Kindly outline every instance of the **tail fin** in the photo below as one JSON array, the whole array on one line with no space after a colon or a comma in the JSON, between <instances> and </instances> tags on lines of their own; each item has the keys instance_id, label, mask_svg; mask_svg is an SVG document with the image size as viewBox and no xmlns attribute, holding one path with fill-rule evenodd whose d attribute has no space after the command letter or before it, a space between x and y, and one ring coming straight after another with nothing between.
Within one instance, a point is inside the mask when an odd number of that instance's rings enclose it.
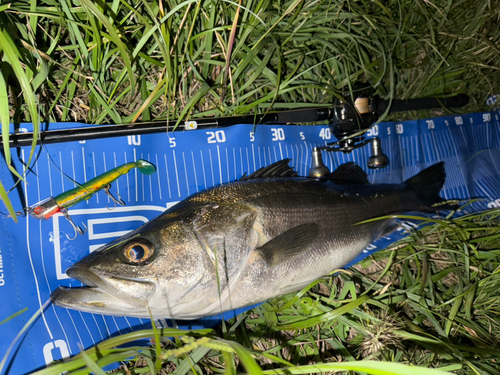
<instances>
[{"instance_id":1,"label":"tail fin","mask_svg":"<svg viewBox=\"0 0 500 375\"><path fill-rule=\"evenodd\" d=\"M445 182L446 176L444 162L440 162L433 165L420 172L406 181L405 183L407 187L415 192L425 209L434 212L438 210L452 210L457 208L447 204L438 205L440 206L433 208L432 206L443 202L443 199L438 195Z\"/></svg>"}]
</instances>

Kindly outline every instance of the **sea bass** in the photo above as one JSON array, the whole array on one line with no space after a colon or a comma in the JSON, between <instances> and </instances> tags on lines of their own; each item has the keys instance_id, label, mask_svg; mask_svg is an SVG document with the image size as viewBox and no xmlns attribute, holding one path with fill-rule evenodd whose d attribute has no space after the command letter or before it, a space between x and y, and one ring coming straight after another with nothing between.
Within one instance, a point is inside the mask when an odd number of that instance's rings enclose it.
<instances>
[{"instance_id":1,"label":"sea bass","mask_svg":"<svg viewBox=\"0 0 500 375\"><path fill-rule=\"evenodd\" d=\"M220 185L190 196L154 219L87 256L67 269L66 274L88 286L80 288L57 288L50 297L55 305L92 313L149 318L149 309L155 318L193 319L259 303L290 292L298 290L335 269L345 266L374 240L390 231L394 224L389 218L356 225L368 219L411 211L435 212L439 209L450 209L442 200L438 195L445 181L444 163L435 164L401 184L369 184L366 173L354 163L344 164L323 179L301 178L288 165L288 158L234 182Z\"/></svg>"}]
</instances>

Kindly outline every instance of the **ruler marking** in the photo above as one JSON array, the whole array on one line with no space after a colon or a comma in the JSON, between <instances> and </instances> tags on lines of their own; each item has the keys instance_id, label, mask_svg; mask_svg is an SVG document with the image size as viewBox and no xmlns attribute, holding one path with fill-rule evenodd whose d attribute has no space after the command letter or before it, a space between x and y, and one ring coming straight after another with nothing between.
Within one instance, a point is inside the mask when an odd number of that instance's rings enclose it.
<instances>
[{"instance_id":1,"label":"ruler marking","mask_svg":"<svg viewBox=\"0 0 500 375\"><path fill-rule=\"evenodd\" d=\"M153 196L152 179L152 175L147 176L149 177L150 192L151 202L153 202ZM148 161L151 162L150 159L150 155L148 152Z\"/></svg>"},{"instance_id":2,"label":"ruler marking","mask_svg":"<svg viewBox=\"0 0 500 375\"><path fill-rule=\"evenodd\" d=\"M327 160L329 160L330 164L330 166L329 170L332 171L334 170L334 166L332 156L332 152L328 152L326 153L328 157Z\"/></svg>"},{"instance_id":3,"label":"ruler marking","mask_svg":"<svg viewBox=\"0 0 500 375\"><path fill-rule=\"evenodd\" d=\"M258 150L259 162L259 168L262 168L262 164L261 155L260 146L258 146Z\"/></svg>"},{"instance_id":4,"label":"ruler marking","mask_svg":"<svg viewBox=\"0 0 500 375\"><path fill-rule=\"evenodd\" d=\"M51 173L50 162L49 155L47 152L47 162L48 166L49 184L50 196L53 196L52 182L51 177Z\"/></svg>"},{"instance_id":5,"label":"ruler marking","mask_svg":"<svg viewBox=\"0 0 500 375\"><path fill-rule=\"evenodd\" d=\"M301 162L299 149L297 144L295 144L296 152L296 157L297 163L296 161L298 168L298 172L301 177Z\"/></svg>"},{"instance_id":6,"label":"ruler marking","mask_svg":"<svg viewBox=\"0 0 500 375\"><path fill-rule=\"evenodd\" d=\"M79 339L80 343L83 343L82 339L81 339L79 331L75 324L75 323L68 309L66 309L66 310L75 330L76 333Z\"/></svg>"},{"instance_id":7,"label":"ruler marking","mask_svg":"<svg viewBox=\"0 0 500 375\"><path fill-rule=\"evenodd\" d=\"M195 183L197 192L199 192L197 177L196 167L195 164L194 153L195 152L191 151L192 159L193 168L195 180Z\"/></svg>"},{"instance_id":8,"label":"ruler marking","mask_svg":"<svg viewBox=\"0 0 500 375\"><path fill-rule=\"evenodd\" d=\"M131 200L130 195L130 187L129 176L128 172L126 176L127 186L127 190L128 202L132 201ZM126 164L127 162L127 155L125 151L124 153L124 160Z\"/></svg>"},{"instance_id":9,"label":"ruler marking","mask_svg":"<svg viewBox=\"0 0 500 375\"><path fill-rule=\"evenodd\" d=\"M466 183L465 176L464 176L462 168L460 168L460 160L461 159L457 158L457 167L460 171L462 175L462 178L464 185L462 189L463 190L465 190L466 194L466 196L470 196L468 190L467 186L465 185ZM455 155L458 155L458 148L452 134L451 135L451 131L450 130L450 135L451 141L453 145L455 151Z\"/></svg>"},{"instance_id":10,"label":"ruler marking","mask_svg":"<svg viewBox=\"0 0 500 375\"><path fill-rule=\"evenodd\" d=\"M229 162L228 151L227 147L225 150L226 152L226 156L227 172L227 182L231 181L230 180Z\"/></svg>"},{"instance_id":11,"label":"ruler marking","mask_svg":"<svg viewBox=\"0 0 500 375\"><path fill-rule=\"evenodd\" d=\"M485 125L486 131L486 142L487 148L491 148L490 143L490 126L488 126L492 123L487 124L489 125Z\"/></svg>"},{"instance_id":12,"label":"ruler marking","mask_svg":"<svg viewBox=\"0 0 500 375\"><path fill-rule=\"evenodd\" d=\"M72 165L73 181L74 187L76 187L77 186L76 181L75 169L74 162L74 153L72 149L71 154Z\"/></svg>"},{"instance_id":13,"label":"ruler marking","mask_svg":"<svg viewBox=\"0 0 500 375\"><path fill-rule=\"evenodd\" d=\"M460 160L458 157L459 153L458 151L458 147L455 147L456 153L455 151L455 155L457 162L453 164L451 164L455 167L451 169L455 172L453 172L454 177L455 175L456 185L457 191L463 196L467 197L468 193L466 189L466 182L464 174L463 176L463 171L461 171L460 164ZM462 127L461 126L460 131L460 132L465 141L465 137L464 136ZM461 172L463 177L461 182L460 180L459 173L460 172ZM465 142L466 145L467 147L467 142ZM454 139L451 140L454 141Z\"/></svg>"},{"instance_id":14,"label":"ruler marking","mask_svg":"<svg viewBox=\"0 0 500 375\"><path fill-rule=\"evenodd\" d=\"M96 344L94 343L96 343L92 334L82 314L80 310L79 312L80 316L89 334L94 345Z\"/></svg>"},{"instance_id":15,"label":"ruler marking","mask_svg":"<svg viewBox=\"0 0 500 375\"><path fill-rule=\"evenodd\" d=\"M238 179L237 178L237 173L236 160L235 149L233 146L233 154L234 170L234 180Z\"/></svg>"},{"instance_id":16,"label":"ruler marking","mask_svg":"<svg viewBox=\"0 0 500 375\"><path fill-rule=\"evenodd\" d=\"M418 157L418 155L415 155L413 147L413 143L414 141L417 142L417 138L414 136L410 136L408 143L408 145L410 157L414 161L411 166L412 175L416 174L422 166L417 167L415 161Z\"/></svg>"},{"instance_id":17,"label":"ruler marking","mask_svg":"<svg viewBox=\"0 0 500 375\"><path fill-rule=\"evenodd\" d=\"M211 152L211 151L209 148L209 153L210 163L212 179L212 186L216 185L215 184L214 174L213 169L213 162Z\"/></svg>"},{"instance_id":18,"label":"ruler marking","mask_svg":"<svg viewBox=\"0 0 500 375\"><path fill-rule=\"evenodd\" d=\"M117 193L119 197L120 194L119 179L117 179L116 181ZM113 152L114 166L116 169L117 165L116 152Z\"/></svg>"},{"instance_id":19,"label":"ruler marking","mask_svg":"<svg viewBox=\"0 0 500 375\"><path fill-rule=\"evenodd\" d=\"M241 170L240 172L242 176L244 172L243 167L243 158L242 149L241 147L239 148L240 152L240 160L241 166ZM248 148L247 150L247 163L248 161Z\"/></svg>"},{"instance_id":20,"label":"ruler marking","mask_svg":"<svg viewBox=\"0 0 500 375\"><path fill-rule=\"evenodd\" d=\"M303 170L305 166L304 165L304 151L303 144L300 144L300 150L301 148L300 155L300 163L301 169L300 167L301 173L300 171L302 177L303 176L305 175Z\"/></svg>"},{"instance_id":21,"label":"ruler marking","mask_svg":"<svg viewBox=\"0 0 500 375\"><path fill-rule=\"evenodd\" d=\"M404 155L402 153L401 140L399 135L398 137L398 143L401 157L402 161L402 166L404 169L404 162L405 164ZM404 177L404 174L402 170L403 175Z\"/></svg>"},{"instance_id":22,"label":"ruler marking","mask_svg":"<svg viewBox=\"0 0 500 375\"><path fill-rule=\"evenodd\" d=\"M254 144L252 144L252 151L253 159L254 171L256 171L256 164L255 155ZM249 169L248 174L250 174L250 170ZM248 154L247 152L247 156L248 158Z\"/></svg>"},{"instance_id":23,"label":"ruler marking","mask_svg":"<svg viewBox=\"0 0 500 375\"><path fill-rule=\"evenodd\" d=\"M187 169L186 164L185 158L185 154L186 153L182 152L183 161L185 173L185 177L187 189L188 197L190 194L189 185Z\"/></svg>"},{"instance_id":24,"label":"ruler marking","mask_svg":"<svg viewBox=\"0 0 500 375\"><path fill-rule=\"evenodd\" d=\"M96 168L95 158L95 154L96 153L92 152L93 165L94 171L94 177L97 177ZM95 194L98 205L99 203L99 195L97 194Z\"/></svg>"},{"instance_id":25,"label":"ruler marking","mask_svg":"<svg viewBox=\"0 0 500 375\"><path fill-rule=\"evenodd\" d=\"M122 334L122 333L116 321L116 318L113 316L111 316L115 324L116 328L117 328L120 335Z\"/></svg>"},{"instance_id":26,"label":"ruler marking","mask_svg":"<svg viewBox=\"0 0 500 375\"><path fill-rule=\"evenodd\" d=\"M436 156L435 162L436 160L436 162L441 160L445 158L443 157L441 157L439 150L438 145L436 141L436 137L435 136L432 132L430 138L432 138L432 143L433 143ZM428 144L427 141L426 144Z\"/></svg>"},{"instance_id":27,"label":"ruler marking","mask_svg":"<svg viewBox=\"0 0 500 375\"><path fill-rule=\"evenodd\" d=\"M108 172L107 171L106 164L106 159L105 152L103 152L103 157L104 173ZM108 194L106 194L107 199L108 203L110 202L110 198Z\"/></svg>"},{"instance_id":28,"label":"ruler marking","mask_svg":"<svg viewBox=\"0 0 500 375\"><path fill-rule=\"evenodd\" d=\"M262 151L264 158L264 166L267 166L268 165L266 157L265 147L264 145ZM260 148L259 150L259 155L260 153Z\"/></svg>"},{"instance_id":29,"label":"ruler marking","mask_svg":"<svg viewBox=\"0 0 500 375\"><path fill-rule=\"evenodd\" d=\"M200 155L202 164L202 168L204 181L204 189L208 188L207 187L206 176L204 162L203 157L202 150L200 150Z\"/></svg>"},{"instance_id":30,"label":"ruler marking","mask_svg":"<svg viewBox=\"0 0 500 375\"><path fill-rule=\"evenodd\" d=\"M136 198L136 202L138 202L138 175L137 168L134 168L135 182L135 189L136 195L135 193ZM134 157L134 162L138 161L137 160L136 150L134 147L133 151Z\"/></svg>"},{"instance_id":31,"label":"ruler marking","mask_svg":"<svg viewBox=\"0 0 500 375\"><path fill-rule=\"evenodd\" d=\"M145 174L141 173L141 178L142 194L142 201L145 202L145 182L144 175ZM144 159L143 154L142 152L141 155L141 159ZM137 170L137 168L134 169Z\"/></svg>"},{"instance_id":32,"label":"ruler marking","mask_svg":"<svg viewBox=\"0 0 500 375\"><path fill-rule=\"evenodd\" d=\"M219 175L220 183L222 186L223 182L222 173L221 165L221 161L219 145L217 145L218 164L219 168Z\"/></svg>"},{"instance_id":33,"label":"ruler marking","mask_svg":"<svg viewBox=\"0 0 500 375\"><path fill-rule=\"evenodd\" d=\"M102 318L107 331L109 338L111 335L111 334L108 326L104 316L102 314L101 316Z\"/></svg>"},{"instance_id":34,"label":"ruler marking","mask_svg":"<svg viewBox=\"0 0 500 375\"><path fill-rule=\"evenodd\" d=\"M304 176L307 176L309 171L310 165L310 164L312 161L312 157L310 157L311 153L309 150L312 149L313 145L308 145L308 144L304 139Z\"/></svg>"},{"instance_id":35,"label":"ruler marking","mask_svg":"<svg viewBox=\"0 0 500 375\"><path fill-rule=\"evenodd\" d=\"M166 156L166 154L164 154L165 166L167 178L167 184L169 196L169 200L171 198L171 194L170 181L169 177L167 161Z\"/></svg>"},{"instance_id":36,"label":"ruler marking","mask_svg":"<svg viewBox=\"0 0 500 375\"><path fill-rule=\"evenodd\" d=\"M92 312L91 314L92 316L96 326L99 332L102 339L104 340L104 337L100 328L98 324L97 323L95 316Z\"/></svg>"},{"instance_id":37,"label":"ruler marking","mask_svg":"<svg viewBox=\"0 0 500 375\"><path fill-rule=\"evenodd\" d=\"M244 171L242 167L242 174L247 173L249 173L250 169L250 160L248 151L248 147L245 147L246 151L247 168L248 169L246 171Z\"/></svg>"},{"instance_id":38,"label":"ruler marking","mask_svg":"<svg viewBox=\"0 0 500 375\"><path fill-rule=\"evenodd\" d=\"M157 169L158 187L159 195L161 201L162 199L161 180L160 177L160 171L158 158L158 154L155 154L155 157Z\"/></svg>"},{"instance_id":39,"label":"ruler marking","mask_svg":"<svg viewBox=\"0 0 500 375\"><path fill-rule=\"evenodd\" d=\"M175 150L172 150L173 154L173 157L175 172L177 184L178 193L179 199L181 196L180 187L178 175L178 170L176 161Z\"/></svg>"},{"instance_id":40,"label":"ruler marking","mask_svg":"<svg viewBox=\"0 0 500 375\"><path fill-rule=\"evenodd\" d=\"M284 158L282 147L281 142L279 143L280 155L282 161Z\"/></svg>"},{"instance_id":41,"label":"ruler marking","mask_svg":"<svg viewBox=\"0 0 500 375\"><path fill-rule=\"evenodd\" d=\"M129 321L126 316L122 317L124 318L130 328L131 331L133 331L133 329Z\"/></svg>"},{"instance_id":42,"label":"ruler marking","mask_svg":"<svg viewBox=\"0 0 500 375\"><path fill-rule=\"evenodd\" d=\"M82 145L82 156L83 166L84 180L85 184L87 181L86 168L85 157L84 148ZM51 194L52 196L52 192L51 190ZM87 202L88 204L88 199Z\"/></svg>"},{"instance_id":43,"label":"ruler marking","mask_svg":"<svg viewBox=\"0 0 500 375\"><path fill-rule=\"evenodd\" d=\"M60 169L61 178L62 192L64 192L64 180L63 171L62 156L60 151L59 153L60 165L59 169Z\"/></svg>"}]
</instances>

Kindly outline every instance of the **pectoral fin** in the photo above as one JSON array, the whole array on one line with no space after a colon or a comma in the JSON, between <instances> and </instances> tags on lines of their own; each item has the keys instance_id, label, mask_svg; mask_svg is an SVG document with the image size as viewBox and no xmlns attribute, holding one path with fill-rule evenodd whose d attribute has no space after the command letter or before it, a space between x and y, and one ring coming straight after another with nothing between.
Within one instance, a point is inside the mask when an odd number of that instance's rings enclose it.
<instances>
[{"instance_id":1,"label":"pectoral fin","mask_svg":"<svg viewBox=\"0 0 500 375\"><path fill-rule=\"evenodd\" d=\"M267 242L267 243L256 249L270 266L274 266L309 250L310 246L318 236L319 232L319 226L315 223L306 223L290 229Z\"/></svg>"}]
</instances>

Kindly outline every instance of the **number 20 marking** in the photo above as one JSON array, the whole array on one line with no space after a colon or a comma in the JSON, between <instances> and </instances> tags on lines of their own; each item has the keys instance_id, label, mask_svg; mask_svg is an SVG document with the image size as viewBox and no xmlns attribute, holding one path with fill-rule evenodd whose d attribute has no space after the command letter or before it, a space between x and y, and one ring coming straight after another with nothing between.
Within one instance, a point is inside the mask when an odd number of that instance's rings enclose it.
<instances>
[{"instance_id":1,"label":"number 20 marking","mask_svg":"<svg viewBox=\"0 0 500 375\"><path fill-rule=\"evenodd\" d=\"M215 132L211 132L209 131L205 133L208 135L207 142L210 143L224 143L226 140L225 134L223 130L219 130Z\"/></svg>"}]
</instances>

